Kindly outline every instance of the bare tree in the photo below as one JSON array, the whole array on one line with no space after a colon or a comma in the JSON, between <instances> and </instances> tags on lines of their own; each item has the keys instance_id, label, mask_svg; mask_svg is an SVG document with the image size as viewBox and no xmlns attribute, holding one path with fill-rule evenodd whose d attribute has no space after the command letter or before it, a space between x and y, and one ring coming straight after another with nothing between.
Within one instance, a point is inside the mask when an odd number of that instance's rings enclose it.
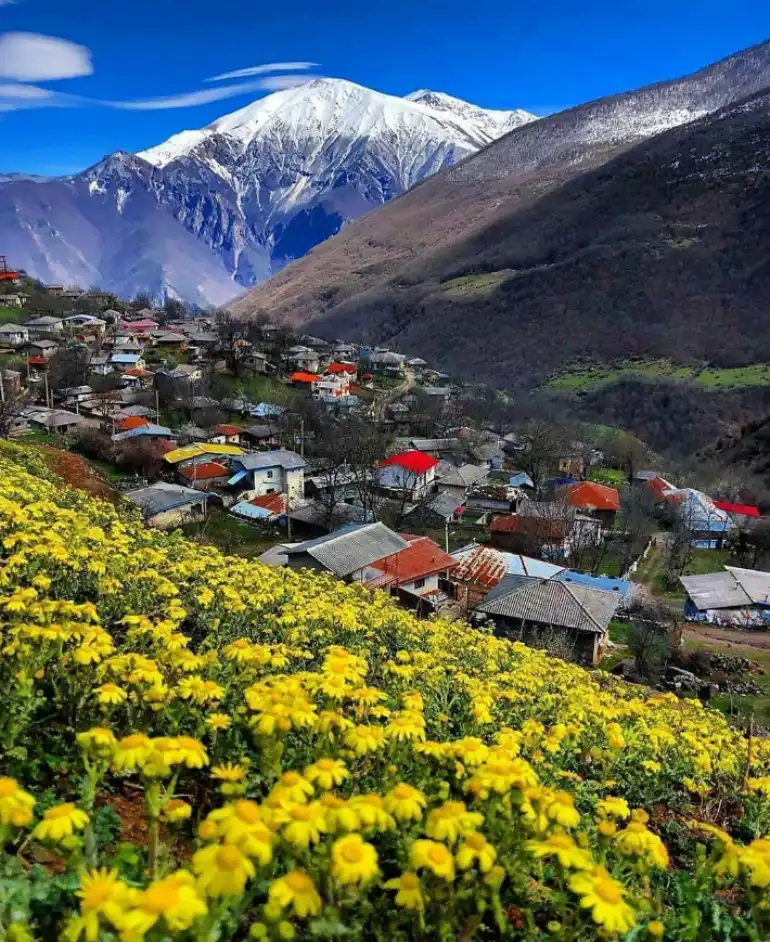
<instances>
[{"instance_id":1,"label":"bare tree","mask_svg":"<svg viewBox=\"0 0 770 942\"><path fill-rule=\"evenodd\" d=\"M638 672L644 678L655 677L664 671L679 641L679 628L677 624L671 624L671 616L662 603L651 601L633 603L628 612L629 626L628 647L635 659Z\"/></svg>"},{"instance_id":2,"label":"bare tree","mask_svg":"<svg viewBox=\"0 0 770 942\"><path fill-rule=\"evenodd\" d=\"M50 359L47 368L50 388L59 390L84 385L88 376L88 367L90 356L88 350L73 346L68 346L58 350Z\"/></svg>"},{"instance_id":3,"label":"bare tree","mask_svg":"<svg viewBox=\"0 0 770 942\"><path fill-rule=\"evenodd\" d=\"M18 392L14 392L7 388L7 384L4 384L2 397L0 397L0 438L8 438L20 418L23 411L30 401L30 393L25 389ZM4 382L0 374L0 383Z\"/></svg>"},{"instance_id":4,"label":"bare tree","mask_svg":"<svg viewBox=\"0 0 770 942\"><path fill-rule=\"evenodd\" d=\"M564 449L564 436L561 430L551 422L537 419L532 419L527 423L525 431L526 449L522 457L522 468L530 477L533 483L536 495L541 497L548 477L556 471L559 459Z\"/></svg>"}]
</instances>

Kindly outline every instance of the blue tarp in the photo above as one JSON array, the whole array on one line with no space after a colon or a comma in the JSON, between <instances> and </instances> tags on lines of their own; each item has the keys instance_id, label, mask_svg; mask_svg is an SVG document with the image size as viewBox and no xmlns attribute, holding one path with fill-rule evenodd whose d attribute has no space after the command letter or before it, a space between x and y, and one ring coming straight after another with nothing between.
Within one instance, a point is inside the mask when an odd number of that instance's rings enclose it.
<instances>
[{"instance_id":1,"label":"blue tarp","mask_svg":"<svg viewBox=\"0 0 770 942\"><path fill-rule=\"evenodd\" d=\"M262 402L248 409L251 416L260 418L275 417L279 417L286 411L285 407L275 404Z\"/></svg>"},{"instance_id":2,"label":"blue tarp","mask_svg":"<svg viewBox=\"0 0 770 942\"><path fill-rule=\"evenodd\" d=\"M634 588L633 583L625 580L603 576L596 576L571 570L564 570L553 578L559 581L619 594L625 600L629 599Z\"/></svg>"},{"instance_id":3,"label":"blue tarp","mask_svg":"<svg viewBox=\"0 0 770 942\"><path fill-rule=\"evenodd\" d=\"M520 472L509 477L508 484L513 487L535 487L529 475L524 472Z\"/></svg>"},{"instance_id":4,"label":"blue tarp","mask_svg":"<svg viewBox=\"0 0 770 942\"><path fill-rule=\"evenodd\" d=\"M242 470L238 472L227 481L227 486L232 486L236 484L249 474L248 470Z\"/></svg>"}]
</instances>

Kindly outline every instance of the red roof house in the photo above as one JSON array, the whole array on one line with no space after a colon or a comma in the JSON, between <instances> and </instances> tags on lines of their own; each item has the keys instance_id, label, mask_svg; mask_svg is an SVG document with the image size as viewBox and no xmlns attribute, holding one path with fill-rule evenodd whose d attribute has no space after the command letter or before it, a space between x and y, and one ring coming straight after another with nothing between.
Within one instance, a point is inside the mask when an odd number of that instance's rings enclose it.
<instances>
[{"instance_id":1,"label":"red roof house","mask_svg":"<svg viewBox=\"0 0 770 942\"><path fill-rule=\"evenodd\" d=\"M214 461L210 462L190 463L179 468L179 475L194 485L198 483L203 487L209 486L222 479L228 476L230 472L226 466Z\"/></svg>"},{"instance_id":2,"label":"red roof house","mask_svg":"<svg viewBox=\"0 0 770 942\"><path fill-rule=\"evenodd\" d=\"M380 462L380 468L384 467L397 466L415 474L424 474L438 465L438 460L431 456L423 452L415 450L405 452L396 454Z\"/></svg>"},{"instance_id":3,"label":"red roof house","mask_svg":"<svg viewBox=\"0 0 770 942\"><path fill-rule=\"evenodd\" d=\"M654 500L658 503L662 502L665 498L665 494L667 491L674 490L675 486L662 477L658 476L647 482L647 486L653 496Z\"/></svg>"},{"instance_id":4,"label":"red roof house","mask_svg":"<svg viewBox=\"0 0 770 942\"><path fill-rule=\"evenodd\" d=\"M291 374L290 378L290 382L295 385L310 385L320 379L320 375L314 373L310 373L302 371L298 371Z\"/></svg>"},{"instance_id":5,"label":"red roof house","mask_svg":"<svg viewBox=\"0 0 770 942\"><path fill-rule=\"evenodd\" d=\"M347 374L352 376L356 376L357 370L356 365L352 363L342 362L337 362L329 365L326 370L327 373L339 375L342 374Z\"/></svg>"},{"instance_id":6,"label":"red roof house","mask_svg":"<svg viewBox=\"0 0 770 942\"><path fill-rule=\"evenodd\" d=\"M147 419L137 416L128 416L119 420L116 425L117 432L122 432L131 430L137 428L150 425L149 421Z\"/></svg>"},{"instance_id":7,"label":"red roof house","mask_svg":"<svg viewBox=\"0 0 770 942\"><path fill-rule=\"evenodd\" d=\"M586 481L571 485L567 488L567 501L571 506L585 510L616 513L620 507L620 496L618 490L612 487L591 481Z\"/></svg>"},{"instance_id":8,"label":"red roof house","mask_svg":"<svg viewBox=\"0 0 770 942\"><path fill-rule=\"evenodd\" d=\"M381 488L403 492L409 492L409 497L415 501L420 500L426 496L435 479L435 470L439 462L431 456L417 450L413 450L396 454L380 462L378 469L377 482Z\"/></svg>"},{"instance_id":9,"label":"red roof house","mask_svg":"<svg viewBox=\"0 0 770 942\"><path fill-rule=\"evenodd\" d=\"M409 544L408 548L398 553L372 563L370 569L376 571L366 583L369 587L387 588L393 591L400 589L424 597L437 596L439 592L438 583L438 576L456 567L458 562L429 537L400 534Z\"/></svg>"}]
</instances>

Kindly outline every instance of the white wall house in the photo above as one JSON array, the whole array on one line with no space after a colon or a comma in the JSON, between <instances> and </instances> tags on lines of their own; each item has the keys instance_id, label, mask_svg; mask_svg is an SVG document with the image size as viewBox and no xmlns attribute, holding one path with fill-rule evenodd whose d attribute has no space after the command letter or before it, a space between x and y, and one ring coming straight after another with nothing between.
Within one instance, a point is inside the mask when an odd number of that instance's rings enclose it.
<instances>
[{"instance_id":1,"label":"white wall house","mask_svg":"<svg viewBox=\"0 0 770 942\"><path fill-rule=\"evenodd\" d=\"M236 459L235 464L237 470L227 483L238 488L241 499L247 499L273 493L287 494L290 504L304 499L304 474L305 462L303 458L293 451L280 449L272 451L248 454Z\"/></svg>"},{"instance_id":2,"label":"white wall house","mask_svg":"<svg viewBox=\"0 0 770 942\"><path fill-rule=\"evenodd\" d=\"M21 346L29 342L29 332L26 327L11 323L0 325L0 344L10 346Z\"/></svg>"},{"instance_id":3,"label":"white wall house","mask_svg":"<svg viewBox=\"0 0 770 942\"><path fill-rule=\"evenodd\" d=\"M436 476L437 459L416 450L413 450L391 456L380 463L377 472L377 482L380 487L403 493L408 490L411 500L422 500L432 489Z\"/></svg>"},{"instance_id":4,"label":"white wall house","mask_svg":"<svg viewBox=\"0 0 770 942\"><path fill-rule=\"evenodd\" d=\"M350 395L350 379L346 374L339 375L325 375L321 377L316 381L312 383L312 398L319 401L331 402Z\"/></svg>"}]
</instances>

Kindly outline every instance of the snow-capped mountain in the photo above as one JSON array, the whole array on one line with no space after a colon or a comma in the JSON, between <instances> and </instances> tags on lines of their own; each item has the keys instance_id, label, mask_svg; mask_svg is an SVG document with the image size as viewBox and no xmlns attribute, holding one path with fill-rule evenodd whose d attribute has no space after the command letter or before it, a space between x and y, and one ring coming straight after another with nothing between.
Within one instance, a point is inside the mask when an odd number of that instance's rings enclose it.
<instances>
[{"instance_id":1,"label":"snow-capped mountain","mask_svg":"<svg viewBox=\"0 0 770 942\"><path fill-rule=\"evenodd\" d=\"M511 111L483 109L444 93L422 89L405 96L407 100L420 103L448 119L454 118L474 126L487 135L490 142L504 134L536 119L535 115L520 109Z\"/></svg>"},{"instance_id":2,"label":"snow-capped mountain","mask_svg":"<svg viewBox=\"0 0 770 942\"><path fill-rule=\"evenodd\" d=\"M201 304L221 304L244 288L264 280L351 221L491 142L515 122L535 118L522 112L486 111L448 96L424 92L400 99L339 79L313 79L300 86L271 94L198 130L184 130L163 143L134 155L117 152L75 177L39 181L12 173L0 178L0 244L15 264L47 282L97 284L131 295L142 289L160 295L166 291Z\"/></svg>"}]
</instances>

